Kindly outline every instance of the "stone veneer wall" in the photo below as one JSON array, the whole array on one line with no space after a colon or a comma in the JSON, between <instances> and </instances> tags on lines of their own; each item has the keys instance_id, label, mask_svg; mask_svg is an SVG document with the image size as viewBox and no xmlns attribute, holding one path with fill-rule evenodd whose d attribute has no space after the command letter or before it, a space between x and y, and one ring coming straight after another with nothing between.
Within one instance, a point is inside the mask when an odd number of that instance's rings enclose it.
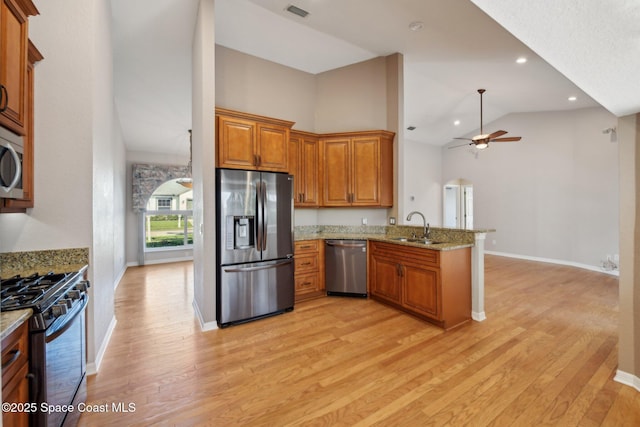
<instances>
[{"instance_id":1,"label":"stone veneer wall","mask_svg":"<svg viewBox=\"0 0 640 427\"><path fill-rule=\"evenodd\" d=\"M133 188L132 194L133 200L133 210L136 212L144 212L148 199L158 186L167 181L180 178L191 178L191 171L188 166L170 165L138 164L133 164L133 180L132 178Z\"/></svg>"}]
</instances>

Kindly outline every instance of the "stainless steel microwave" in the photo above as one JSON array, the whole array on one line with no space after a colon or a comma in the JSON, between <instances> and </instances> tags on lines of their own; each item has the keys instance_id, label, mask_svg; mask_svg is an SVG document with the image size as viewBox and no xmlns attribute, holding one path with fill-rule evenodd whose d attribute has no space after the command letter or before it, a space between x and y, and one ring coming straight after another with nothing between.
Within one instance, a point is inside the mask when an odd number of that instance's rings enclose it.
<instances>
[{"instance_id":1,"label":"stainless steel microwave","mask_svg":"<svg viewBox=\"0 0 640 427\"><path fill-rule=\"evenodd\" d=\"M18 199L23 198L22 170L23 148L23 137L16 134L4 128L0 127L0 198L5 198Z\"/></svg>"}]
</instances>

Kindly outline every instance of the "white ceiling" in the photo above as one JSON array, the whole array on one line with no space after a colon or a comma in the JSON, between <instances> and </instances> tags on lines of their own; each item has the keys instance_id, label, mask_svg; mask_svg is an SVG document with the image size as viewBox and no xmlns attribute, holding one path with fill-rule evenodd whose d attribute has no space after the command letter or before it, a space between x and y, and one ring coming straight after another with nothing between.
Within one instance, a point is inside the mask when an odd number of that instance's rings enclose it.
<instances>
[{"instance_id":1,"label":"white ceiling","mask_svg":"<svg viewBox=\"0 0 640 427\"><path fill-rule=\"evenodd\" d=\"M216 43L246 53L314 74L380 56L401 52L405 61L405 125L415 125L417 130L405 133L405 138L436 145L445 145L454 137L472 134L479 126L479 88L487 89L484 99L484 124L508 113L573 109L601 105L618 116L640 112L640 25L640 3L636 0L556 0L552 3L523 0L338 0L215 0ZM188 131L191 121L191 42L198 0L111 0L113 11L115 96L125 141L129 150L188 154ZM532 48L527 47L481 10L474 3L484 8ZM304 19L285 11L291 3L311 13ZM408 27L412 21L423 21L422 31L412 32ZM519 56L526 56L529 62L521 65L514 63ZM574 103L566 100L571 95L578 97Z\"/></svg>"}]
</instances>

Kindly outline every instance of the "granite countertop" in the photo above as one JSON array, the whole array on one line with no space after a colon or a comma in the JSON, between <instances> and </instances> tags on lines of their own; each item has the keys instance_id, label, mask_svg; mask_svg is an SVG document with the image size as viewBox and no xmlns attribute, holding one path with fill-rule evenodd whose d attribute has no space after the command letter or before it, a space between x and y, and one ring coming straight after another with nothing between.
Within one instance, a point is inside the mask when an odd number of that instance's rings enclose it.
<instances>
[{"instance_id":1,"label":"granite countertop","mask_svg":"<svg viewBox=\"0 0 640 427\"><path fill-rule=\"evenodd\" d=\"M20 310L5 311L0 314L0 334L2 340L18 328L22 323L26 321L31 317L32 313L32 309L24 309Z\"/></svg>"},{"instance_id":2,"label":"granite countertop","mask_svg":"<svg viewBox=\"0 0 640 427\"><path fill-rule=\"evenodd\" d=\"M492 230L463 230L439 228L431 230L432 240L439 243L426 244L415 242L396 240L400 237L410 237L412 232L421 231L422 227L399 226L395 227L377 226L368 227L362 226L351 227L347 226L322 226L318 227L296 227L294 237L295 241L322 239L349 239L372 240L413 247L424 248L443 251L460 249L474 246L474 233L494 231Z\"/></svg>"},{"instance_id":3,"label":"granite countertop","mask_svg":"<svg viewBox=\"0 0 640 427\"><path fill-rule=\"evenodd\" d=\"M44 274L51 272L56 273L62 273L79 271L88 265L88 248L76 248L74 249L48 250L22 252L4 253L0 253L0 277L6 279L16 275L27 276L35 273Z\"/></svg>"}]
</instances>

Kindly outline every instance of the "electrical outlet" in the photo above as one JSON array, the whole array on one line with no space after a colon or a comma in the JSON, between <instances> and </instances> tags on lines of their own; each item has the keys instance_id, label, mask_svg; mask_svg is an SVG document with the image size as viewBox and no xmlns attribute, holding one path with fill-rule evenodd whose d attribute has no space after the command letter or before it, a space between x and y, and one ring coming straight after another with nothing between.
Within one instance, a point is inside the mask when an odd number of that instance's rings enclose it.
<instances>
[{"instance_id":1,"label":"electrical outlet","mask_svg":"<svg viewBox=\"0 0 640 427\"><path fill-rule=\"evenodd\" d=\"M389 224L392 225L396 225L396 218L394 217L390 217L389 220Z\"/></svg>"},{"instance_id":2,"label":"electrical outlet","mask_svg":"<svg viewBox=\"0 0 640 427\"><path fill-rule=\"evenodd\" d=\"M362 219L362 225L367 225L367 219L368 218L364 217Z\"/></svg>"}]
</instances>

